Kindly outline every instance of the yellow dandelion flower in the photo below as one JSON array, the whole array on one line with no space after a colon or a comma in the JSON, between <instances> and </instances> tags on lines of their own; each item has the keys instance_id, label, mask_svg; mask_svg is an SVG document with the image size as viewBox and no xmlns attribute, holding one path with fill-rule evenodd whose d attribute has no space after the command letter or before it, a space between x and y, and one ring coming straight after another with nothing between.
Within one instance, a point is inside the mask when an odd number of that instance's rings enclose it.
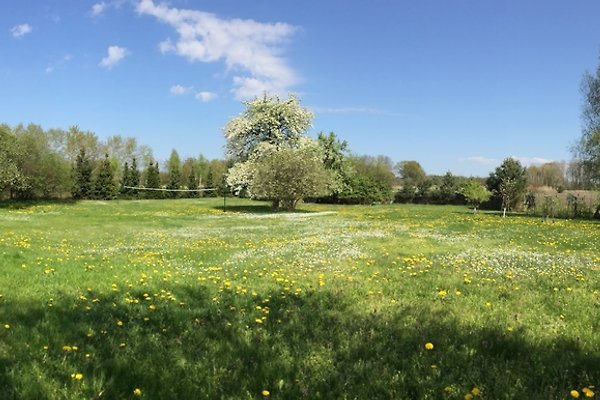
<instances>
[{"instance_id":1,"label":"yellow dandelion flower","mask_svg":"<svg viewBox=\"0 0 600 400\"><path fill-rule=\"evenodd\" d=\"M582 389L582 391L587 398L591 398L595 396L595 392L589 388L587 387L586 387Z\"/></svg>"},{"instance_id":2,"label":"yellow dandelion flower","mask_svg":"<svg viewBox=\"0 0 600 400\"><path fill-rule=\"evenodd\" d=\"M133 395L137 397L139 397L143 394L142 393L141 389L137 388L136 387L133 391Z\"/></svg>"},{"instance_id":3,"label":"yellow dandelion flower","mask_svg":"<svg viewBox=\"0 0 600 400\"><path fill-rule=\"evenodd\" d=\"M580 393L576 390L571 390L570 392L570 396L573 398L578 398L580 397Z\"/></svg>"},{"instance_id":4,"label":"yellow dandelion flower","mask_svg":"<svg viewBox=\"0 0 600 400\"><path fill-rule=\"evenodd\" d=\"M261 395L262 393L262 396L266 397L270 396L270 392L269 391L265 389L266 390L262 390Z\"/></svg>"},{"instance_id":5,"label":"yellow dandelion flower","mask_svg":"<svg viewBox=\"0 0 600 400\"><path fill-rule=\"evenodd\" d=\"M74 373L70 376L75 380L78 380L79 381L83 379L83 374L81 373Z\"/></svg>"},{"instance_id":6,"label":"yellow dandelion flower","mask_svg":"<svg viewBox=\"0 0 600 400\"><path fill-rule=\"evenodd\" d=\"M471 391L471 392L473 395L474 396L478 396L481 392L479 388L478 387L474 387Z\"/></svg>"},{"instance_id":7,"label":"yellow dandelion flower","mask_svg":"<svg viewBox=\"0 0 600 400\"><path fill-rule=\"evenodd\" d=\"M263 322L264 321L260 318L256 318L255 321L257 324L262 324Z\"/></svg>"},{"instance_id":8,"label":"yellow dandelion flower","mask_svg":"<svg viewBox=\"0 0 600 400\"><path fill-rule=\"evenodd\" d=\"M11 326L10 324L6 324L5 323L4 328L8 330L9 328L10 330Z\"/></svg>"},{"instance_id":9,"label":"yellow dandelion flower","mask_svg":"<svg viewBox=\"0 0 600 400\"><path fill-rule=\"evenodd\" d=\"M117 321L117 326L122 327L123 326L123 322L120 320Z\"/></svg>"},{"instance_id":10,"label":"yellow dandelion flower","mask_svg":"<svg viewBox=\"0 0 600 400\"><path fill-rule=\"evenodd\" d=\"M426 350L433 350L434 346L431 342L427 342L424 347L425 347Z\"/></svg>"},{"instance_id":11,"label":"yellow dandelion flower","mask_svg":"<svg viewBox=\"0 0 600 400\"><path fill-rule=\"evenodd\" d=\"M474 397L470 392L468 394L467 392L464 396L464 399L467 400L473 400L473 396Z\"/></svg>"}]
</instances>

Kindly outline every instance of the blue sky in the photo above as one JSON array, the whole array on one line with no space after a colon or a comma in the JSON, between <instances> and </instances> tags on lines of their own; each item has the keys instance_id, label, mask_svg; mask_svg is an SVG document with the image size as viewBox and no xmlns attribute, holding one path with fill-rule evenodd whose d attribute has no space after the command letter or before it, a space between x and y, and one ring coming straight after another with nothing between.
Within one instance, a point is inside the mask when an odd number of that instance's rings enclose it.
<instances>
[{"instance_id":1,"label":"blue sky","mask_svg":"<svg viewBox=\"0 0 600 400\"><path fill-rule=\"evenodd\" d=\"M182 158L203 154L209 158L223 158L223 125L243 110L242 101L265 91L284 95L293 91L315 114L312 133L333 131L348 143L355 154L388 155L393 161L418 160L430 174L486 175L510 155L526 163L570 159L569 148L580 135L581 96L579 90L582 74L597 67L600 60L600 1L514 0L333 1L329 0L278 1L186 0L27 0L0 2L0 123L37 123L48 129L76 125L103 138L119 134L150 146L158 159L165 160L174 147Z\"/></svg>"}]
</instances>

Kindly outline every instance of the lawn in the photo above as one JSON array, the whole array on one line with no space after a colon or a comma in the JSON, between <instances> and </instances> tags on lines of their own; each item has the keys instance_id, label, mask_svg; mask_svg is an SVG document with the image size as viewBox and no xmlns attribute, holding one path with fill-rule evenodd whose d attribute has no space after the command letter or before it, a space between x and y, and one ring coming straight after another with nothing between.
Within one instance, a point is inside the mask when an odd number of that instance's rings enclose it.
<instances>
[{"instance_id":1,"label":"lawn","mask_svg":"<svg viewBox=\"0 0 600 400\"><path fill-rule=\"evenodd\" d=\"M0 399L422 399L531 399L600 398L600 225L594 222L561 220L549 221L522 216L474 215L464 207L394 205L386 206L336 206L303 204L295 213L272 213L264 203L229 199L225 209L221 198L188 200L85 202L62 204L4 205L0 211Z\"/></svg>"}]
</instances>

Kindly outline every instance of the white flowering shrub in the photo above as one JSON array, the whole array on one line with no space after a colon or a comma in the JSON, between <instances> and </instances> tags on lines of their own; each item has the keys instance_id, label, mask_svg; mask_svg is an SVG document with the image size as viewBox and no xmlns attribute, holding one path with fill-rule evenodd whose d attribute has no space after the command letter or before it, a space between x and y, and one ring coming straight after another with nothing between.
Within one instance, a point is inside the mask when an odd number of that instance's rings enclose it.
<instances>
[{"instance_id":1,"label":"white flowering shrub","mask_svg":"<svg viewBox=\"0 0 600 400\"><path fill-rule=\"evenodd\" d=\"M319 197L327 194L332 184L331 172L326 169L323 162L324 156L322 147L314 140L305 135L310 126L313 115L309 110L300 106L298 99L292 95L286 100L266 96L246 103L246 111L241 115L230 120L224 129L224 134L227 141L227 156L236 163L229 171L226 180L228 186L237 194L245 193L252 198L270 200L275 208L294 209L297 203L305 197Z\"/></svg>"}]
</instances>

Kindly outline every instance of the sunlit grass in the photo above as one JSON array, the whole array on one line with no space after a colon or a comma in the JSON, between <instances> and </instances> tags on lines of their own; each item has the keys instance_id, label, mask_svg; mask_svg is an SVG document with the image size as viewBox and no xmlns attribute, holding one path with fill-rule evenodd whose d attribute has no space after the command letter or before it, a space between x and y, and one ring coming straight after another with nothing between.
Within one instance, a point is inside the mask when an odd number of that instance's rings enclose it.
<instances>
[{"instance_id":1,"label":"sunlit grass","mask_svg":"<svg viewBox=\"0 0 600 400\"><path fill-rule=\"evenodd\" d=\"M549 221L517 216L502 218L493 214L471 214L467 208L414 206L347 207L304 204L299 212L272 214L266 204L230 199L225 209L221 199L91 202L0 208L0 399L81 398L115 399L314 398L448 398L569 398L573 389L583 397L595 397L600 380L600 250L600 224L583 221Z\"/></svg>"}]
</instances>

